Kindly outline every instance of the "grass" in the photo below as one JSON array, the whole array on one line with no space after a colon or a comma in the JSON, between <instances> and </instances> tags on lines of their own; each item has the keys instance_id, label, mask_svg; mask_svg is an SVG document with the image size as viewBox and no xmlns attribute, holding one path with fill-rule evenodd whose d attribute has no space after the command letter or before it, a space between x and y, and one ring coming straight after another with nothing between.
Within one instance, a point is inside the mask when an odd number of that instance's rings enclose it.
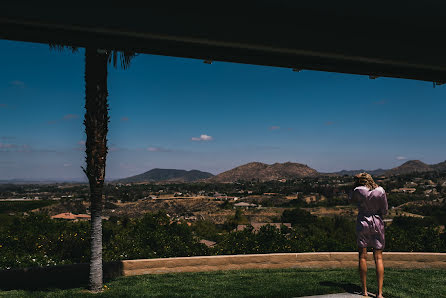
<instances>
[{"instance_id":1,"label":"grass","mask_svg":"<svg viewBox=\"0 0 446 298\"><path fill-rule=\"evenodd\" d=\"M155 275L146 275L130 277L121 277L106 284L104 292L96 295L91 294L81 288L64 290L58 289L51 289L36 291L15 290L11 291L0 291L0 297L122 297L126 296L137 297L291 297L346 292L360 291L358 275L356 269L277 269L275 270L250 270L195 273L182 273ZM403 269L386 269L384 284L384 297L446 297L446 270L424 269L409 270ZM376 281L373 270L369 270L368 290L376 294Z\"/></svg>"}]
</instances>

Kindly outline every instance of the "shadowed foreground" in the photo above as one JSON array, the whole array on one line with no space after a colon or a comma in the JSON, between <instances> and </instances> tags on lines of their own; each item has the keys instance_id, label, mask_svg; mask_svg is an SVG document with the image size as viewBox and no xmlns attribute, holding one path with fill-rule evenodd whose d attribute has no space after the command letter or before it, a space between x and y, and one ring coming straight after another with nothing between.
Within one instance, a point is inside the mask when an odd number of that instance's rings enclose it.
<instances>
[{"instance_id":1,"label":"shadowed foreground","mask_svg":"<svg viewBox=\"0 0 446 298\"><path fill-rule=\"evenodd\" d=\"M98 296L114 297L118 296L177 297L293 297L345 292L355 292L360 291L359 280L356 269L278 269L274 270L259 270L225 271L198 273L185 273L135 276L131 277L121 277L105 284L105 291ZM446 270L430 269L386 269L384 285L384 297L446 297ZM57 289L42 289L34 291L13 290L0 292L0 296L5 297L75 297L92 296L82 288L61 290ZM376 293L376 280L374 274L374 270L370 270L368 276L369 292Z\"/></svg>"}]
</instances>

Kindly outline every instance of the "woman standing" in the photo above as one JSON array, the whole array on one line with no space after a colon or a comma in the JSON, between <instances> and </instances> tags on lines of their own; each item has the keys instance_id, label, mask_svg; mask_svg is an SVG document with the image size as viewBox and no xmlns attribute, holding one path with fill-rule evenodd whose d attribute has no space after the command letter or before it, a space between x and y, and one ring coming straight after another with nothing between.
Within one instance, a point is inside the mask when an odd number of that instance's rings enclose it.
<instances>
[{"instance_id":1,"label":"woman standing","mask_svg":"<svg viewBox=\"0 0 446 298\"><path fill-rule=\"evenodd\" d=\"M361 173L355 176L355 188L352 193L351 197L351 201L357 203L358 209L358 213L356 227L357 242L359 254L359 270L364 296L368 296L367 291L366 279L367 273L367 247L372 247L376 267L376 271L378 286L377 298L382 298L382 292L384 273L384 268L382 254L385 244L383 215L387 214L388 208L386 193L384 189L376 184L370 174L366 173Z\"/></svg>"}]
</instances>

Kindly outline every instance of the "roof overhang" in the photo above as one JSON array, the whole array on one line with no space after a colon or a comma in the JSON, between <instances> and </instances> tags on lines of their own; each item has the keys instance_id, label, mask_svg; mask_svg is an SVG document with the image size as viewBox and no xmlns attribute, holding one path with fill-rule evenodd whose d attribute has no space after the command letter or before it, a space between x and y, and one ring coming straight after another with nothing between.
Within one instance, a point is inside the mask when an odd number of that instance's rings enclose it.
<instances>
[{"instance_id":1,"label":"roof overhang","mask_svg":"<svg viewBox=\"0 0 446 298\"><path fill-rule=\"evenodd\" d=\"M0 2L0 38L12 40L46 43L56 43L81 47L93 47L135 51L144 53L261 65L368 75L375 77L394 77L446 83L446 44L443 40L446 29L445 15L446 7L439 1L426 1L416 6L406 2L397 1L384 6L360 7L337 1L301 4L297 1L267 1L247 2L242 6L232 6L229 1L219 8L214 7L208 2L202 6L180 5L176 2L168 1L161 6L125 7L126 2L118 6L112 1L96 1L89 5L72 4L64 2L31 2L17 0Z\"/></svg>"}]
</instances>

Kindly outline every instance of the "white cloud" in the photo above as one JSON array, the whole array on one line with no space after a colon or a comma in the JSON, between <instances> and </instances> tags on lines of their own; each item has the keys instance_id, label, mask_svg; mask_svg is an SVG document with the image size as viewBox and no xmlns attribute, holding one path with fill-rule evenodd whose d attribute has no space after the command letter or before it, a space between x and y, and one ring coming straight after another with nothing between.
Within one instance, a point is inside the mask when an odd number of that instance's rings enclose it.
<instances>
[{"instance_id":1,"label":"white cloud","mask_svg":"<svg viewBox=\"0 0 446 298\"><path fill-rule=\"evenodd\" d=\"M152 152L171 152L171 150L165 148L159 147L149 147L148 146L147 151Z\"/></svg>"},{"instance_id":2,"label":"white cloud","mask_svg":"<svg viewBox=\"0 0 446 298\"><path fill-rule=\"evenodd\" d=\"M77 114L68 114L64 115L63 119L65 120L69 120L76 119L79 117Z\"/></svg>"},{"instance_id":3,"label":"white cloud","mask_svg":"<svg viewBox=\"0 0 446 298\"><path fill-rule=\"evenodd\" d=\"M119 167L122 169L134 171L139 171L142 169L138 166L140 165L136 165L131 163L121 163L123 162L119 163Z\"/></svg>"},{"instance_id":4,"label":"white cloud","mask_svg":"<svg viewBox=\"0 0 446 298\"><path fill-rule=\"evenodd\" d=\"M383 105L387 103L387 101L385 100L379 100L372 102L376 105Z\"/></svg>"},{"instance_id":5,"label":"white cloud","mask_svg":"<svg viewBox=\"0 0 446 298\"><path fill-rule=\"evenodd\" d=\"M11 149L19 147L15 144L5 143L1 143L0 141L0 149Z\"/></svg>"},{"instance_id":6,"label":"white cloud","mask_svg":"<svg viewBox=\"0 0 446 298\"><path fill-rule=\"evenodd\" d=\"M404 156L397 156L396 159L399 160L405 160L408 158Z\"/></svg>"},{"instance_id":7,"label":"white cloud","mask_svg":"<svg viewBox=\"0 0 446 298\"><path fill-rule=\"evenodd\" d=\"M192 137L191 140L194 141L209 141L213 140L213 137L205 134L203 134L199 137Z\"/></svg>"},{"instance_id":8,"label":"white cloud","mask_svg":"<svg viewBox=\"0 0 446 298\"><path fill-rule=\"evenodd\" d=\"M79 115L75 114L65 114L61 119L53 120L46 121L46 124L51 125L57 124L60 120L67 121L68 121L80 118L79 117Z\"/></svg>"},{"instance_id":9,"label":"white cloud","mask_svg":"<svg viewBox=\"0 0 446 298\"><path fill-rule=\"evenodd\" d=\"M23 88L25 87L25 83L22 81L18 80L14 80L8 83L10 84L10 85L14 87Z\"/></svg>"},{"instance_id":10,"label":"white cloud","mask_svg":"<svg viewBox=\"0 0 446 298\"><path fill-rule=\"evenodd\" d=\"M20 144L8 143L4 143L0 142L0 152L55 152L54 150L46 149L37 149L33 148L27 144Z\"/></svg>"}]
</instances>

